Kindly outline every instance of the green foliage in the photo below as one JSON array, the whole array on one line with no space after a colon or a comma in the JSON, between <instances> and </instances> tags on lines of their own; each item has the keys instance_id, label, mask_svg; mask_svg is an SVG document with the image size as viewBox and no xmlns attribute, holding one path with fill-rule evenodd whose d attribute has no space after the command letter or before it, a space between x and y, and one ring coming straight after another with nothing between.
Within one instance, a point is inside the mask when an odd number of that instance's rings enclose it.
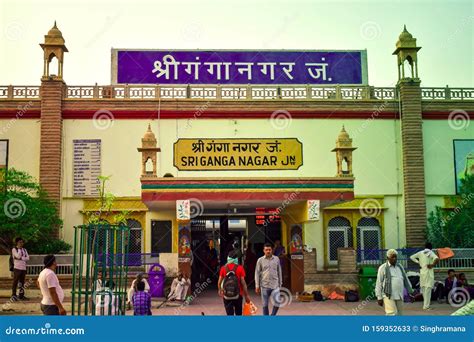
<instances>
[{"instance_id":1,"label":"green foliage","mask_svg":"<svg viewBox=\"0 0 474 342\"><path fill-rule=\"evenodd\" d=\"M111 193L106 191L106 184L108 180L110 180L111 176L99 176L98 179L100 180L99 193L99 197L97 201L97 204L99 208L96 212L88 212L85 214L87 218L88 223L93 224L125 224L130 212L128 211L112 211L113 204L116 197Z\"/></svg>"},{"instance_id":2,"label":"green foliage","mask_svg":"<svg viewBox=\"0 0 474 342\"><path fill-rule=\"evenodd\" d=\"M25 246L30 254L54 254L67 253L71 249L71 245L62 240L58 239L51 239L39 244L27 243Z\"/></svg>"},{"instance_id":3,"label":"green foliage","mask_svg":"<svg viewBox=\"0 0 474 342\"><path fill-rule=\"evenodd\" d=\"M0 190L0 248L3 253L9 253L14 244L13 241L15 237L20 236L26 241L30 254L37 253L37 250L44 249L48 246L51 253L65 252L71 247L64 242L52 237L54 230L61 228L62 223L54 203L47 198L47 194L35 180L34 178L27 173L10 168L5 176L5 169L1 170L0 179L4 180L6 175L6 192L4 185Z\"/></svg>"},{"instance_id":4,"label":"green foliage","mask_svg":"<svg viewBox=\"0 0 474 342\"><path fill-rule=\"evenodd\" d=\"M428 220L427 235L427 239L436 247L469 248L474 248L474 174L462 180L459 196L452 196L451 201L456 204L454 210L450 211L437 207L430 214Z\"/></svg>"}]
</instances>

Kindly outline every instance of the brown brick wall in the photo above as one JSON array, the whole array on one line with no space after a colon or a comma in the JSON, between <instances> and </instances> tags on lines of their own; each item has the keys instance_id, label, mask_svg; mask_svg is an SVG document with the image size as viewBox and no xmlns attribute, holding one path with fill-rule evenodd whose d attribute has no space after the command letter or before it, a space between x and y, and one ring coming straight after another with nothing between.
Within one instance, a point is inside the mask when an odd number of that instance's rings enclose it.
<instances>
[{"instance_id":1,"label":"brown brick wall","mask_svg":"<svg viewBox=\"0 0 474 342\"><path fill-rule=\"evenodd\" d=\"M424 245L425 239L425 231L427 222L426 217L425 181L424 168L422 124L421 90L419 81L413 81L401 80L399 86L402 113L401 118L402 152L403 162L404 195L405 211L406 241L408 247L419 247Z\"/></svg>"},{"instance_id":2,"label":"brown brick wall","mask_svg":"<svg viewBox=\"0 0 474 342\"><path fill-rule=\"evenodd\" d=\"M58 210L60 213L61 195L62 153L62 104L64 84L62 81L50 80L46 81L42 81L41 90L41 128L40 161L40 183L47 192L49 198L56 202ZM57 237L58 232L54 233Z\"/></svg>"}]
</instances>

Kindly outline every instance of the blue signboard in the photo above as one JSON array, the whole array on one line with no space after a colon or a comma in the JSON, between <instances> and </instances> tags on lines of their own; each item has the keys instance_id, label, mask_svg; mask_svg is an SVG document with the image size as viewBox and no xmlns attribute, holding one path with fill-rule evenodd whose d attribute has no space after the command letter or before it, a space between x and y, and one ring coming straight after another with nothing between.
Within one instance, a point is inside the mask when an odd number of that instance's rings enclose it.
<instances>
[{"instance_id":1,"label":"blue signboard","mask_svg":"<svg viewBox=\"0 0 474 342\"><path fill-rule=\"evenodd\" d=\"M367 58L365 50L349 51L285 51L281 50L247 51L238 50L234 51L222 50L209 51L191 50L130 50L112 49L112 84L268 84L342 84L367 85Z\"/></svg>"}]
</instances>

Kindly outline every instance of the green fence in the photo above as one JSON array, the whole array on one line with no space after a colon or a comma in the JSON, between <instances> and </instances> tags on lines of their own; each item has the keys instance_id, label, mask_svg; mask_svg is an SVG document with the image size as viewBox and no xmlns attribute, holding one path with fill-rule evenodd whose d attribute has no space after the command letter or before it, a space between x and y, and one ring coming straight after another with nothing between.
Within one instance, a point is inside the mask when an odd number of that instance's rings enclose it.
<instances>
[{"instance_id":1,"label":"green fence","mask_svg":"<svg viewBox=\"0 0 474 342\"><path fill-rule=\"evenodd\" d=\"M128 269L128 244L130 233L129 227L125 225L94 224L75 226L73 262L74 266L72 289L72 315L121 315L125 314Z\"/></svg>"}]
</instances>

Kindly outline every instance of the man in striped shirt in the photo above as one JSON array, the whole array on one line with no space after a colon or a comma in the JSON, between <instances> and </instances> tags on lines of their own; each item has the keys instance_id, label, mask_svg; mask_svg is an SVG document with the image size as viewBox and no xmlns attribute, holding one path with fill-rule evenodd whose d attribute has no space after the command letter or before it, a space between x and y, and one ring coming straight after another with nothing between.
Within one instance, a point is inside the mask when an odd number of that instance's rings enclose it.
<instances>
[{"instance_id":1,"label":"man in striped shirt","mask_svg":"<svg viewBox=\"0 0 474 342\"><path fill-rule=\"evenodd\" d=\"M12 291L12 295L11 299L14 301L21 300L26 300L29 298L25 297L24 289L26 273L26 262L30 259L26 249L22 247L24 246L24 240L20 237L15 238L15 246L12 250L13 264L13 276ZM19 287L19 296L16 295L17 287Z\"/></svg>"}]
</instances>

